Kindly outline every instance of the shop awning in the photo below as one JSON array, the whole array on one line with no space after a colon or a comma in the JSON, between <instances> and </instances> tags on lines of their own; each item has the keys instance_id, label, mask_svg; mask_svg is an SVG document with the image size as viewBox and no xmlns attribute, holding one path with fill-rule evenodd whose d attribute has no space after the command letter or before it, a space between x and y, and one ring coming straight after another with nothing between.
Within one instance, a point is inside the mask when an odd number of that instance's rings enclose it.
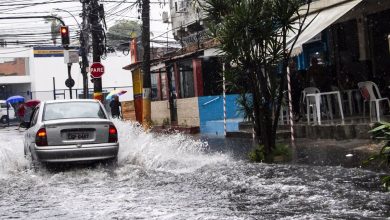
<instances>
[{"instance_id":1,"label":"shop awning","mask_svg":"<svg viewBox=\"0 0 390 220\"><path fill-rule=\"evenodd\" d=\"M302 45L307 42L320 33L325 29L335 22L363 0L353 0L348 2L316 12L308 15L303 26L302 30L303 30L296 43L293 50L292 54L293 56L297 55L302 52ZM296 37L297 33L291 33L287 38L287 43L291 49L292 44ZM297 30L300 24L296 24L296 28Z\"/></svg>"}]
</instances>

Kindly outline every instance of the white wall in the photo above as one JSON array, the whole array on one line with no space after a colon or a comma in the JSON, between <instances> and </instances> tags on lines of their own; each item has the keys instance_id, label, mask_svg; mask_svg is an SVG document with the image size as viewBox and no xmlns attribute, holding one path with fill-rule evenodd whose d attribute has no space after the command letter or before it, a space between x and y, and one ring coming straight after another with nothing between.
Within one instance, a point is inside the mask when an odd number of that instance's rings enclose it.
<instances>
[{"instance_id":1,"label":"white wall","mask_svg":"<svg viewBox=\"0 0 390 220\"><path fill-rule=\"evenodd\" d=\"M128 92L120 97L120 101L126 101L133 100L133 88L128 86L132 86L132 79L131 72L122 68L130 64L130 55L125 56L120 52L116 52L118 53L108 54L106 59L102 60L102 63L105 67L105 73L102 78L103 82L103 87L127 87L125 88L120 88Z\"/></svg>"},{"instance_id":2,"label":"white wall","mask_svg":"<svg viewBox=\"0 0 390 220\"><path fill-rule=\"evenodd\" d=\"M27 98L29 98L27 94L27 91L31 91L31 83L32 79L31 74L33 74L30 67L32 66L33 61L31 58L33 53L31 48L0 48L0 57L3 58L29 58L27 63L26 66L26 76L4 76L0 77L0 85L5 85L9 87L7 90L10 92L9 96L14 95L21 95Z\"/></svg>"},{"instance_id":3,"label":"white wall","mask_svg":"<svg viewBox=\"0 0 390 220\"><path fill-rule=\"evenodd\" d=\"M33 53L32 49L28 48L0 48L0 57L3 58L21 58L21 57L25 58L29 58L28 60L28 64L26 70L27 76L14 76L0 77L0 84L9 84L26 83L30 83L32 78L28 75L31 75L31 68L33 61L31 58L33 54Z\"/></svg>"},{"instance_id":4,"label":"white wall","mask_svg":"<svg viewBox=\"0 0 390 220\"><path fill-rule=\"evenodd\" d=\"M33 92L33 98L43 100L49 100L53 99L53 77L55 77L57 92L63 92L65 89L66 98L69 98L69 94L68 89L65 85L65 81L68 77L67 65L64 62L64 57L33 57L33 48L6 48L4 49L0 49L0 57L29 57L29 66L28 71L29 76L23 77L23 82L19 79L15 79L15 76L9 77L1 77L0 82L4 84L14 84L14 86L23 86L19 83L31 82L31 89ZM108 54L102 62L105 67L105 73L102 78L102 86L109 92L115 87L126 87L124 88L119 88L127 91L127 93L121 96L119 100L124 101L133 100L133 93L131 71L123 70L122 68L130 63L130 55L125 56L121 53ZM80 70L79 64L73 64L71 72L72 77L75 81L75 86L72 88L82 90L82 76ZM89 81L89 88L93 90L93 84ZM63 99L63 95L58 95L56 98ZM73 97L77 97L75 91L73 91ZM25 85L23 88L27 88Z\"/></svg>"}]
</instances>

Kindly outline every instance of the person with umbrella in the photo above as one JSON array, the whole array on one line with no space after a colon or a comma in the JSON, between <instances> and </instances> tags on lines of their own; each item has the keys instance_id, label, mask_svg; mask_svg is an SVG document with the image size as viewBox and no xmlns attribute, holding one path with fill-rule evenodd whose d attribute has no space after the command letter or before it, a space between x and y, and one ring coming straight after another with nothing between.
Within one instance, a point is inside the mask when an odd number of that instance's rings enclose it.
<instances>
[{"instance_id":1,"label":"person with umbrella","mask_svg":"<svg viewBox=\"0 0 390 220\"><path fill-rule=\"evenodd\" d=\"M120 118L120 112L121 102L120 104L118 95L114 95L113 98L110 103L111 112L112 118Z\"/></svg>"},{"instance_id":2,"label":"person with umbrella","mask_svg":"<svg viewBox=\"0 0 390 220\"><path fill-rule=\"evenodd\" d=\"M113 99L110 102L111 114L113 118L120 118L121 114L120 113L121 104L119 101L119 96L124 94L128 91L122 90L118 90L112 90L106 97L107 100Z\"/></svg>"},{"instance_id":3,"label":"person with umbrella","mask_svg":"<svg viewBox=\"0 0 390 220\"><path fill-rule=\"evenodd\" d=\"M23 104L24 110L24 116L21 124L20 124L19 128L22 127L27 128L30 123L31 117L33 110L40 102L39 100L30 100Z\"/></svg>"},{"instance_id":4,"label":"person with umbrella","mask_svg":"<svg viewBox=\"0 0 390 220\"><path fill-rule=\"evenodd\" d=\"M16 115L18 116L18 111L19 106L17 106L20 103L23 103L25 99L23 96L18 96L19 95L15 96L12 96L8 98L7 98L6 102L7 108L7 123L9 127L9 118L10 120L9 113L9 105L13 105L18 107L18 108L14 108L15 114Z\"/></svg>"},{"instance_id":5,"label":"person with umbrella","mask_svg":"<svg viewBox=\"0 0 390 220\"><path fill-rule=\"evenodd\" d=\"M21 103L18 107L16 111L18 118L20 123L23 123L23 121L25 113L25 107L24 103Z\"/></svg>"}]
</instances>

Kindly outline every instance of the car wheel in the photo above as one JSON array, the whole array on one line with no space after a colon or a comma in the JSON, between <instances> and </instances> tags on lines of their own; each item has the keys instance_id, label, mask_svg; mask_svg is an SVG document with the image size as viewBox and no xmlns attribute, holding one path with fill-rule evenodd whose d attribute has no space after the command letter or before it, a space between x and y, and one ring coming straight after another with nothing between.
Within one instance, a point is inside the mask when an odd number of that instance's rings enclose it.
<instances>
[{"instance_id":1,"label":"car wheel","mask_svg":"<svg viewBox=\"0 0 390 220\"><path fill-rule=\"evenodd\" d=\"M25 150L24 153L24 155L26 159L29 163L29 168L36 171L40 166L41 165L40 162L39 162L35 159L33 157L30 150Z\"/></svg>"},{"instance_id":2,"label":"car wheel","mask_svg":"<svg viewBox=\"0 0 390 220\"><path fill-rule=\"evenodd\" d=\"M8 116L5 115L1 117L0 122L4 124L8 123L9 119Z\"/></svg>"}]
</instances>

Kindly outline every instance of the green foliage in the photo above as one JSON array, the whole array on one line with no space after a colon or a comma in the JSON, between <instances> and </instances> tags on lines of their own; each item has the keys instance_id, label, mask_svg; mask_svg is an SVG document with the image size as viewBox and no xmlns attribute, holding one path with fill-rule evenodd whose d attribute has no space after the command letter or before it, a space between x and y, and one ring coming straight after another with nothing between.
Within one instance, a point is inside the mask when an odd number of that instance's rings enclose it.
<instances>
[{"instance_id":1,"label":"green foliage","mask_svg":"<svg viewBox=\"0 0 390 220\"><path fill-rule=\"evenodd\" d=\"M249 160L253 162L261 162L265 161L264 150L264 146L262 145L257 145L256 149L255 147L251 152L250 150L248 157L249 155Z\"/></svg>"},{"instance_id":2,"label":"green foliage","mask_svg":"<svg viewBox=\"0 0 390 220\"><path fill-rule=\"evenodd\" d=\"M248 156L249 156L250 161L255 162L283 162L291 160L292 155L292 151L290 147L288 145L284 144L276 144L276 146L271 155L271 161L267 161L267 159L265 156L264 146L263 145L259 145L251 151L250 151Z\"/></svg>"},{"instance_id":3,"label":"green foliage","mask_svg":"<svg viewBox=\"0 0 390 220\"><path fill-rule=\"evenodd\" d=\"M162 124L164 126L170 125L170 119L168 118L164 118Z\"/></svg>"},{"instance_id":4,"label":"green foliage","mask_svg":"<svg viewBox=\"0 0 390 220\"><path fill-rule=\"evenodd\" d=\"M44 18L45 22L46 23L50 23L51 25L51 40L53 41L53 45L56 45L57 41L58 36L59 38L60 33L60 29L61 25L58 21L57 19L53 18ZM62 18L56 14L52 14L50 15L55 17Z\"/></svg>"},{"instance_id":5,"label":"green foliage","mask_svg":"<svg viewBox=\"0 0 390 220\"><path fill-rule=\"evenodd\" d=\"M141 25L136 21L125 20L122 20L118 21L112 26L108 29L107 36L107 45L114 48L121 48L121 45L129 43L132 37L139 37L141 34Z\"/></svg>"},{"instance_id":6,"label":"green foliage","mask_svg":"<svg viewBox=\"0 0 390 220\"><path fill-rule=\"evenodd\" d=\"M390 123L386 122L380 122L379 125L370 131L375 139L384 140L385 140L385 145L381 148L380 152L370 156L367 160L362 163L366 165L370 163L374 163L379 167L385 167L390 168ZM385 189L389 191L390 189L390 175L385 175L387 176L382 177L382 182L384 185Z\"/></svg>"},{"instance_id":7,"label":"green foliage","mask_svg":"<svg viewBox=\"0 0 390 220\"><path fill-rule=\"evenodd\" d=\"M287 42L289 36L302 30L302 24L307 15L308 9L301 11L300 7L307 1L299 0L205 0L203 7L208 19L206 20L211 36L220 42L220 49L223 53L223 59L225 63L230 64L225 74L228 86L240 93L241 97L238 101L247 117L253 120L257 139L264 143L264 154L267 159L275 148L276 132L282 98L282 92L285 88L285 77L287 73L287 65L290 58L292 45L297 38L291 39ZM252 100L246 99L245 94L252 94Z\"/></svg>"},{"instance_id":8,"label":"green foliage","mask_svg":"<svg viewBox=\"0 0 390 220\"><path fill-rule=\"evenodd\" d=\"M237 97L236 103L238 107L238 112L243 114L245 120L253 121L253 103L250 96L249 95L244 93L243 95L242 92L238 98Z\"/></svg>"}]
</instances>

